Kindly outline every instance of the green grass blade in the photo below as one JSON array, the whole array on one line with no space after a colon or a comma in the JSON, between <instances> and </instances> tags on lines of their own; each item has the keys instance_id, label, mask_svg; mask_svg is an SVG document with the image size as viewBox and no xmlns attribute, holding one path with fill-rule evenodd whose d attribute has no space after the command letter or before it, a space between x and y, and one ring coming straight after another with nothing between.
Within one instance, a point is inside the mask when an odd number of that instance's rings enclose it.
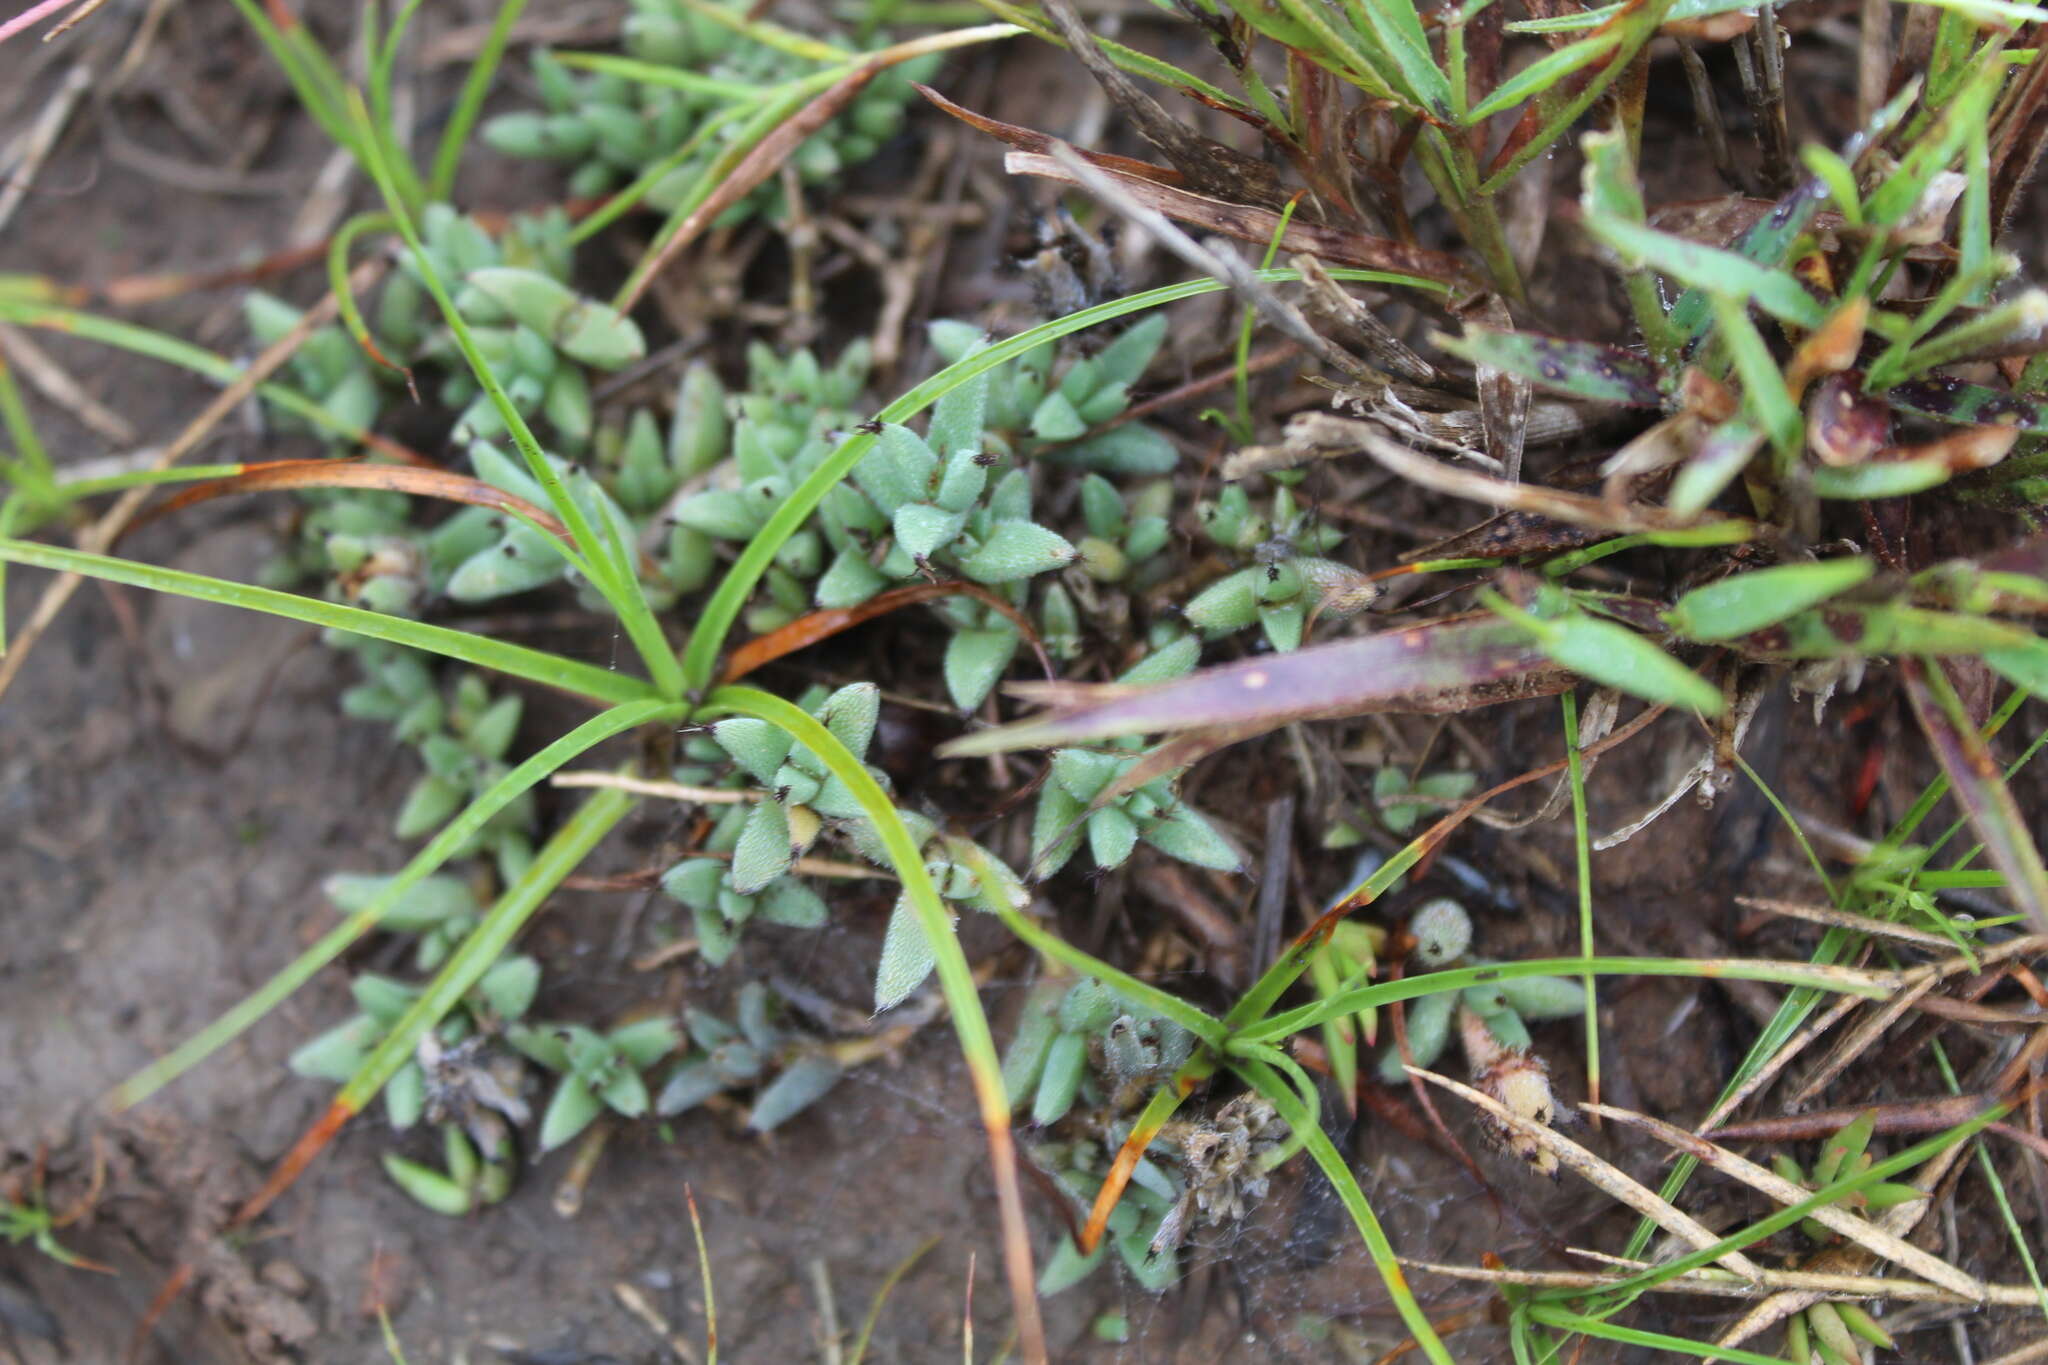
<instances>
[{"instance_id":1,"label":"green grass blade","mask_svg":"<svg viewBox=\"0 0 2048 1365\"><path fill-rule=\"evenodd\" d=\"M1642 263L1690 287L1746 300L1774 316L1809 330L1817 329L1826 319L1826 310L1790 273L1759 264L1735 252L1719 249L1603 214L1586 217L1587 230L1629 261Z\"/></svg>"},{"instance_id":2,"label":"green grass blade","mask_svg":"<svg viewBox=\"0 0 2048 1365\"><path fill-rule=\"evenodd\" d=\"M88 577L259 612L411 647L608 703L648 700L654 691L646 681L550 653L402 617L391 616L323 600L142 563L16 539L0 538L0 560L60 572L75 572Z\"/></svg>"},{"instance_id":3,"label":"green grass blade","mask_svg":"<svg viewBox=\"0 0 2048 1365\"><path fill-rule=\"evenodd\" d=\"M144 1099L202 1061L266 1015L308 979L371 930L410 887L434 872L514 799L598 743L640 725L681 718L682 704L647 700L617 706L582 724L510 771L479 796L414 856L371 902L328 933L258 989L182 1045L121 1084L110 1097L116 1108L125 1108Z\"/></svg>"},{"instance_id":4,"label":"green grass blade","mask_svg":"<svg viewBox=\"0 0 2048 1365\"><path fill-rule=\"evenodd\" d=\"M1365 1009L1491 982L1540 975L1698 977L1711 980L1748 980L1792 985L1882 999L1895 981L1889 974L1822 965L1764 960L1609 957L1576 956L1463 967L1363 987L1276 1014L1236 1030L1232 1037L1247 1042L1274 1042L1337 1017Z\"/></svg>"},{"instance_id":5,"label":"green grass blade","mask_svg":"<svg viewBox=\"0 0 2048 1365\"><path fill-rule=\"evenodd\" d=\"M605 53L563 52L555 54L556 60L566 67L613 75L629 80L696 95L708 95L731 103L752 104L773 96L787 85L805 82L813 78L802 77L782 85L764 87L705 75L696 71Z\"/></svg>"},{"instance_id":6,"label":"green grass blade","mask_svg":"<svg viewBox=\"0 0 2048 1365\"><path fill-rule=\"evenodd\" d=\"M352 1112L359 1112L413 1055L423 1035L437 1025L502 955L533 914L637 802L638 797L617 788L601 788L591 794L563 826L539 849L520 879L507 888L341 1090L337 1100Z\"/></svg>"},{"instance_id":7,"label":"green grass blade","mask_svg":"<svg viewBox=\"0 0 2048 1365\"><path fill-rule=\"evenodd\" d=\"M1408 1285L1394 1251L1352 1171L1293 1090L1268 1064L1253 1057L1232 1058L1231 1067L1271 1105L1299 1136L1349 1212L1404 1324L1426 1357L1437 1365L1455 1365Z\"/></svg>"},{"instance_id":8,"label":"green grass blade","mask_svg":"<svg viewBox=\"0 0 2048 1365\"><path fill-rule=\"evenodd\" d=\"M1345 0L1355 24L1362 16L1380 45L1394 63L1413 101L1427 112L1447 121L1453 117L1452 97L1448 78L1435 61L1414 0Z\"/></svg>"},{"instance_id":9,"label":"green grass blade","mask_svg":"<svg viewBox=\"0 0 2048 1365\"><path fill-rule=\"evenodd\" d=\"M1504 82L1464 116L1462 122L1469 126L1515 106L1546 90L1567 76L1610 52L1622 38L1618 32L1604 32L1549 53Z\"/></svg>"},{"instance_id":10,"label":"green grass blade","mask_svg":"<svg viewBox=\"0 0 2048 1365\"><path fill-rule=\"evenodd\" d=\"M1213 107L1251 113L1244 100L1168 62L1098 35L1097 44L1112 63L1127 73L1194 96ZM1005 0L973 0L980 8L1054 46L1066 48L1067 44L1057 30L1045 22L1037 8L1018 5Z\"/></svg>"},{"instance_id":11,"label":"green grass blade","mask_svg":"<svg viewBox=\"0 0 2048 1365\"><path fill-rule=\"evenodd\" d=\"M346 84L323 52L304 39L305 30L294 17L291 37L279 29L254 0L233 0L236 9L243 15L289 80L303 107L337 145L347 148L361 160L361 148L346 115L341 96Z\"/></svg>"},{"instance_id":12,"label":"green grass blade","mask_svg":"<svg viewBox=\"0 0 2048 1365\"><path fill-rule=\"evenodd\" d=\"M1581 747L1577 695L1569 690L1561 695L1562 719L1572 806L1581 954L1589 962L1595 957L1594 918L1590 859L1591 845L1587 810L1584 762ZM1582 973L1580 979L1587 1003L1583 1015L1588 1096L1597 1102L1602 1092L1597 993L1594 975L1590 971Z\"/></svg>"},{"instance_id":13,"label":"green grass blade","mask_svg":"<svg viewBox=\"0 0 2048 1365\"><path fill-rule=\"evenodd\" d=\"M1599 1297L1607 1302L1624 1303L1647 1289L1719 1259L1731 1251L1740 1251L1801 1221L1815 1208L1833 1204L1848 1196L1921 1164L1958 1142L1969 1139L2009 1112L2010 1105L1992 1106L1971 1119L1879 1161L1855 1175L1823 1186L1808 1198L1782 1208L1714 1244L1644 1269L1602 1290ZM1539 1295L1546 1300L1581 1297L1585 1291L1575 1290Z\"/></svg>"},{"instance_id":14,"label":"green grass blade","mask_svg":"<svg viewBox=\"0 0 2048 1365\"><path fill-rule=\"evenodd\" d=\"M798 531L830 490L845 478L876 441L872 434L858 432L845 440L778 508L730 567L702 612L681 657L685 687L694 693L710 685L726 638L757 583L790 536ZM882 423L905 423L950 391L1044 343L1126 315L1220 290L1227 286L1211 278L1187 281L1101 304L1040 325L963 358L901 395L876 415ZM1333 269L1329 272L1335 279L1405 285L1442 293L1443 285L1385 272ZM1270 284L1298 280L1295 270L1259 271L1259 278Z\"/></svg>"},{"instance_id":15,"label":"green grass blade","mask_svg":"<svg viewBox=\"0 0 2048 1365\"><path fill-rule=\"evenodd\" d=\"M1764 428L1779 459L1780 471L1789 467L1803 449L1804 417L1788 392L1783 375L1759 331L1749 319L1747 298L1713 289L1708 292L1720 336L1741 381L1744 404L1751 416Z\"/></svg>"},{"instance_id":16,"label":"green grass blade","mask_svg":"<svg viewBox=\"0 0 2048 1365\"><path fill-rule=\"evenodd\" d=\"M1645 44L1655 35L1673 5L1673 0L1648 0L1616 20L1618 41L1609 57L1589 81L1574 93L1564 93L1556 86L1538 97L1538 108L1545 113L1542 126L1501 169L1489 176L1479 187L1479 197L1489 197L1506 188L1527 164L1546 153L1635 60Z\"/></svg>"},{"instance_id":17,"label":"green grass blade","mask_svg":"<svg viewBox=\"0 0 2048 1365\"><path fill-rule=\"evenodd\" d=\"M2048 875L2026 819L1986 745L1975 729L1943 668L1933 660L1902 659L1902 679L1911 708L1952 785L1957 802L1969 816L1994 867L2008 879L2010 898L2032 921L2035 932L2048 932Z\"/></svg>"},{"instance_id":18,"label":"green grass blade","mask_svg":"<svg viewBox=\"0 0 2048 1365\"><path fill-rule=\"evenodd\" d=\"M1047 957L1066 964L1082 975L1094 978L1130 1002L1181 1025L1206 1043L1220 1047L1230 1035L1222 1021L1175 995L1151 985L1096 958L1041 927L1022 911L994 900L990 907L1015 935Z\"/></svg>"},{"instance_id":19,"label":"green grass blade","mask_svg":"<svg viewBox=\"0 0 2048 1365\"><path fill-rule=\"evenodd\" d=\"M711 693L698 715L705 718L729 714L750 716L776 726L810 750L850 791L874 827L932 949L937 977L971 1078L988 1143L999 1201L1014 1305L1027 1340L1039 1334L1028 1234L1016 1186L1016 1157L1010 1129L1010 1105L997 1052L972 971L917 844L890 799L863 764L820 722L790 702L753 688L727 685Z\"/></svg>"},{"instance_id":20,"label":"green grass blade","mask_svg":"<svg viewBox=\"0 0 2048 1365\"><path fill-rule=\"evenodd\" d=\"M205 349L150 329L74 309L54 306L26 296L0 292L0 320L79 337L183 368L225 386L243 377L243 366ZM369 438L367 430L337 420L322 407L289 388L265 382L255 389L262 398L324 430L359 443Z\"/></svg>"},{"instance_id":21,"label":"green grass blade","mask_svg":"<svg viewBox=\"0 0 2048 1365\"><path fill-rule=\"evenodd\" d=\"M330 289L336 301L338 314L345 328L361 349L381 359L348 281L349 271L348 264L349 254L357 238L368 232L389 231L396 225L387 213L370 212L353 216L338 229L330 240L327 257L327 267Z\"/></svg>"},{"instance_id":22,"label":"green grass blade","mask_svg":"<svg viewBox=\"0 0 2048 1365\"><path fill-rule=\"evenodd\" d=\"M1712 1343L1616 1325L1599 1318L1561 1311L1548 1305L1532 1305L1528 1311L1531 1320L1546 1326L1604 1340L1650 1348L1672 1355L1733 1362L1737 1365L1786 1365L1783 1356L1767 1356L1737 1347L1717 1347Z\"/></svg>"},{"instance_id":23,"label":"green grass blade","mask_svg":"<svg viewBox=\"0 0 2048 1365\"><path fill-rule=\"evenodd\" d=\"M591 583L611 607L647 667L655 687L665 696L681 695L682 679L669 645L639 586L635 563L614 553L614 545L598 534L545 458L528 424L515 408L491 367L478 350L471 333L427 253L382 151L371 145L368 169L411 252L422 282L435 301L475 378L488 396L534 478L546 492L552 509L570 532ZM358 126L367 128L369 119L359 96L351 94L351 112Z\"/></svg>"},{"instance_id":24,"label":"green grass blade","mask_svg":"<svg viewBox=\"0 0 2048 1365\"><path fill-rule=\"evenodd\" d=\"M25 403L4 355L0 355L0 418L14 446L15 456L4 463L4 473L8 482L35 500L43 500L54 494L56 487L52 463L30 417Z\"/></svg>"},{"instance_id":25,"label":"green grass blade","mask_svg":"<svg viewBox=\"0 0 2048 1365\"><path fill-rule=\"evenodd\" d=\"M470 67L452 113L440 139L430 171L426 194L429 202L441 202L449 199L460 163L511 38L512 30L523 12L528 0L504 0L483 43Z\"/></svg>"}]
</instances>

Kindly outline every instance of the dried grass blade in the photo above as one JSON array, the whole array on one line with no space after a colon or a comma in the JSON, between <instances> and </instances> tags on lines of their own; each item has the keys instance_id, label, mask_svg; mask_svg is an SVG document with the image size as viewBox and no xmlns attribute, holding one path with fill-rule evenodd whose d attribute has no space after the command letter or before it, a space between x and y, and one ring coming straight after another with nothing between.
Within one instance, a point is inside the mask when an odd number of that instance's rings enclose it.
<instances>
[{"instance_id":1,"label":"dried grass blade","mask_svg":"<svg viewBox=\"0 0 2048 1365\"><path fill-rule=\"evenodd\" d=\"M1545 517L1568 524L1618 534L1642 531L1687 529L1699 525L1697 519L1678 515L1666 509L1637 504L1617 507L1602 500L1535 485L1515 483L1455 467L1417 453L1384 436L1368 423L1353 423L1360 448L1389 470L1424 488L1481 503Z\"/></svg>"},{"instance_id":2,"label":"dried grass blade","mask_svg":"<svg viewBox=\"0 0 2048 1365\"><path fill-rule=\"evenodd\" d=\"M1534 684L1565 679L1517 626L1489 615L1447 619L1202 670L1173 681L1149 686L1110 684L1012 684L1007 691L1055 707L1049 715L964 736L940 747L941 756L956 757L1065 744L1130 734L1169 732L1349 716L1378 711L1446 712L1532 694Z\"/></svg>"},{"instance_id":3,"label":"dried grass blade","mask_svg":"<svg viewBox=\"0 0 2048 1365\"><path fill-rule=\"evenodd\" d=\"M1877 1255L1979 1304L1986 1298L1985 1285L1975 1277L1894 1234L1834 1205L1815 1206L1808 1216ZM1674 1148L1788 1206L1812 1197L1813 1192L1711 1142L1649 1116L1605 1105L1581 1104L1584 1111L1640 1128Z\"/></svg>"},{"instance_id":4,"label":"dried grass blade","mask_svg":"<svg viewBox=\"0 0 2048 1365\"><path fill-rule=\"evenodd\" d=\"M2038 930L2048 931L2048 873L2022 813L2002 777L2001 768L1977 730L1966 721L1945 676L1913 656L1899 659L1899 671L1913 712L1953 787L1956 800L1967 812L1993 866L2007 878L2011 897Z\"/></svg>"},{"instance_id":5,"label":"dried grass blade","mask_svg":"<svg viewBox=\"0 0 2048 1365\"><path fill-rule=\"evenodd\" d=\"M1933 949L1946 951L1954 945L1951 940L1939 934L1819 905L1813 905L1770 898L1738 896L1735 903L1752 909L1861 933L1885 937Z\"/></svg>"},{"instance_id":6,"label":"dried grass blade","mask_svg":"<svg viewBox=\"0 0 2048 1365\"><path fill-rule=\"evenodd\" d=\"M191 486L137 517L123 532L132 532L163 516L220 497L258 492L315 488L344 488L390 491L495 509L519 516L574 548L568 531L551 511L475 478L444 469L370 463L366 461L317 458L270 461L243 465L239 474Z\"/></svg>"},{"instance_id":7,"label":"dried grass blade","mask_svg":"<svg viewBox=\"0 0 2048 1365\"><path fill-rule=\"evenodd\" d=\"M1399 273L1457 289L1481 287L1464 262L1444 253L1362 233L1331 228L1296 220L1279 239L1282 252L1310 252L1327 263ZM1108 165L1100 167L1134 198L1170 218L1262 247L1272 243L1280 214L1267 209L1222 201ZM1073 184L1083 183L1082 178L1048 154L1016 150L1004 157L1007 173L1037 176Z\"/></svg>"},{"instance_id":8,"label":"dried grass blade","mask_svg":"<svg viewBox=\"0 0 2048 1365\"><path fill-rule=\"evenodd\" d=\"M1723 1239L1587 1149L1550 1129L1518 1114L1479 1091L1422 1068L1410 1067L1408 1072L1466 1100L1518 1134L1524 1134L1602 1192L1640 1213L1699 1251ZM1753 1283L1761 1281L1762 1270L1739 1251L1729 1251L1719 1262Z\"/></svg>"}]
</instances>

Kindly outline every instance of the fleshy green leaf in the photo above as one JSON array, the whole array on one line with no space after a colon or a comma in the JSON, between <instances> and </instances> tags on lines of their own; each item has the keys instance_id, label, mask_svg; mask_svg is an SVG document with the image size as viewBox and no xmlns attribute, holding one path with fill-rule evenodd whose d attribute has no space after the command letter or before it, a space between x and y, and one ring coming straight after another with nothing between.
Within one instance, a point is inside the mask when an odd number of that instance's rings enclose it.
<instances>
[{"instance_id":1,"label":"fleshy green leaf","mask_svg":"<svg viewBox=\"0 0 2048 1365\"><path fill-rule=\"evenodd\" d=\"M778 801L764 800L756 804L741 832L739 840L733 851L730 882L732 889L740 895L749 896L760 891L788 871L795 857L787 813Z\"/></svg>"},{"instance_id":2,"label":"fleshy green leaf","mask_svg":"<svg viewBox=\"0 0 2048 1365\"><path fill-rule=\"evenodd\" d=\"M900 899L890 915L876 975L875 1008L877 1012L889 1009L900 1003L919 987L931 973L935 964L935 955L916 914L906 899Z\"/></svg>"},{"instance_id":3,"label":"fleshy green leaf","mask_svg":"<svg viewBox=\"0 0 2048 1365\"><path fill-rule=\"evenodd\" d=\"M960 569L968 577L984 584L1008 583L1065 566L1078 557L1075 548L1058 534L1034 522L1012 520L998 522L980 546L960 561Z\"/></svg>"}]
</instances>

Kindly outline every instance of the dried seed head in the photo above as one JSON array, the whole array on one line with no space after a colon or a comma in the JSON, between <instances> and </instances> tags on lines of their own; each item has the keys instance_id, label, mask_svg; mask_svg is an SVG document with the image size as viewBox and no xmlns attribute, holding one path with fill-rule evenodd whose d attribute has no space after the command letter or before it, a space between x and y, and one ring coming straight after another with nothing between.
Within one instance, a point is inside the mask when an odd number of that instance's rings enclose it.
<instances>
[{"instance_id":1,"label":"dried seed head","mask_svg":"<svg viewBox=\"0 0 2048 1365\"><path fill-rule=\"evenodd\" d=\"M1503 1046L1489 1020L1467 1007L1457 1013L1460 1034L1475 1087L1514 1114L1547 1127L1555 1120L1556 1107L1545 1062L1524 1048ZM1492 1138L1545 1176L1554 1176L1558 1168L1557 1157L1530 1137L1482 1116Z\"/></svg>"}]
</instances>

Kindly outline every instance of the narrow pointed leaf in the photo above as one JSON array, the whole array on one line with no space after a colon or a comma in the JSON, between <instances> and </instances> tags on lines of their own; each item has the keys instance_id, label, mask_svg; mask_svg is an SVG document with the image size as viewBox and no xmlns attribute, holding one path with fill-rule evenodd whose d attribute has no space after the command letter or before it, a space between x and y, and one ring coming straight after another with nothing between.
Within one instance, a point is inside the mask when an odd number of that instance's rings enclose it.
<instances>
[{"instance_id":1,"label":"narrow pointed leaf","mask_svg":"<svg viewBox=\"0 0 2048 1365\"><path fill-rule=\"evenodd\" d=\"M1951 783L1957 800L1967 813L1991 863L2006 878L2009 894L2039 932L2048 932L2048 875L2026 820L1982 736L1967 721L1946 678L1910 656L1899 661L1901 677L1914 713Z\"/></svg>"},{"instance_id":2,"label":"narrow pointed leaf","mask_svg":"<svg viewBox=\"0 0 2048 1365\"><path fill-rule=\"evenodd\" d=\"M1509 332L1470 324L1458 339L1439 338L1440 346L1477 364L1488 365L1519 376L1547 390L1594 401L1654 407L1663 402L1658 368L1649 360L1616 347L1525 332Z\"/></svg>"}]
</instances>

